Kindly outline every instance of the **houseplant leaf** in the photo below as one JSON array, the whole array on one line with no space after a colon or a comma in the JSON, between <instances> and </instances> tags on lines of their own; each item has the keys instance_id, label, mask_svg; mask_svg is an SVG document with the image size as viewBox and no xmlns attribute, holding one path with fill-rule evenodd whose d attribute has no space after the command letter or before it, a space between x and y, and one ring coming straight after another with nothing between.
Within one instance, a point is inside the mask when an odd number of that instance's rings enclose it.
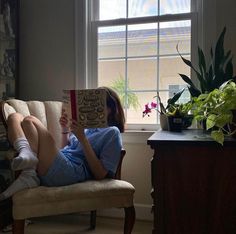
<instances>
[{"instance_id":1,"label":"houseplant leaf","mask_svg":"<svg viewBox=\"0 0 236 234\"><path fill-rule=\"evenodd\" d=\"M201 76L205 76L203 75L206 74L206 66L205 57L203 52L201 48L199 46L198 48L198 56L199 60L198 62L201 74Z\"/></svg>"},{"instance_id":2,"label":"houseplant leaf","mask_svg":"<svg viewBox=\"0 0 236 234\"><path fill-rule=\"evenodd\" d=\"M224 139L224 135L222 131L223 130L216 130L218 131L213 131L211 132L211 136L214 140L222 145L223 145Z\"/></svg>"}]
</instances>

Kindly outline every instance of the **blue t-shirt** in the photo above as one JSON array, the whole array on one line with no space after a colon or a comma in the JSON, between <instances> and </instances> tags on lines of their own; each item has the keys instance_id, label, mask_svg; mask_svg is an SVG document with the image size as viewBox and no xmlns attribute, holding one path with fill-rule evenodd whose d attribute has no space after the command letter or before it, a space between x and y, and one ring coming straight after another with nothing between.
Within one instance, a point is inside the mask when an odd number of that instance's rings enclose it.
<instances>
[{"instance_id":1,"label":"blue t-shirt","mask_svg":"<svg viewBox=\"0 0 236 234\"><path fill-rule=\"evenodd\" d=\"M96 155L103 165L107 171L109 176L114 176L120 159L120 154L122 146L121 134L118 128L113 126L113 127L102 128L90 129L85 129L85 134L93 149ZM72 132L69 137L69 144L60 150L72 163L79 164L84 166L87 179L91 179L94 178L87 162L83 151L79 141L75 135Z\"/></svg>"}]
</instances>

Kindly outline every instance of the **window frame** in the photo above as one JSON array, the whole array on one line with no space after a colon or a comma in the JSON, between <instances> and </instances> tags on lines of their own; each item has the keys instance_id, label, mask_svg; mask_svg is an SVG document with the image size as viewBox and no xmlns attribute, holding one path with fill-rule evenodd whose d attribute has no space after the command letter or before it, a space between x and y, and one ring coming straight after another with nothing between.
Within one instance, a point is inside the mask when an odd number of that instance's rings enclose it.
<instances>
[{"instance_id":1,"label":"window frame","mask_svg":"<svg viewBox=\"0 0 236 234\"><path fill-rule=\"evenodd\" d=\"M79 77L79 72L81 72L81 69L76 69L76 87L91 88L95 88L98 86L98 82L97 78L98 74L97 57L98 57L97 50L97 31L98 27L104 26L127 25L131 24L152 23L153 21L164 22L168 21L185 20L191 20L191 60L193 64L196 64L197 58L197 46L202 46L202 33L203 29L202 24L202 20L203 0L191 0L191 13L185 13L169 15L164 15L144 17L140 17L124 19L116 19L99 21L95 20L98 19L98 11L97 11L99 4L99 0L82 0L81 3L83 2L83 10L85 10L86 14L84 14L82 20L85 26L85 35L83 39L84 51L81 51L81 46L76 47L78 52L80 52L80 58L75 59L80 62L84 65L83 77ZM156 124L127 124L127 130L156 130L157 126ZM77 38L75 44L78 44L78 37L82 34L78 32L78 20L77 18L75 24L76 30L76 34ZM196 85L197 85L195 74L191 72L191 78ZM74 9L78 9L78 4L81 10L81 6L78 2L76 8ZM78 15L78 10L76 10L75 15ZM81 56L85 56L82 59ZM76 68L78 63L76 62ZM80 51L78 51L79 47Z\"/></svg>"}]
</instances>

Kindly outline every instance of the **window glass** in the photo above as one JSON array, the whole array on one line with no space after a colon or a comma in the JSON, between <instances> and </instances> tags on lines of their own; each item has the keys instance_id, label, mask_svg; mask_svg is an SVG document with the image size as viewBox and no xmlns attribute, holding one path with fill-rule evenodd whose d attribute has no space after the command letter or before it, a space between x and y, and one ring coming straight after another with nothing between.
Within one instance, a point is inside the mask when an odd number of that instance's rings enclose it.
<instances>
[{"instance_id":1,"label":"window glass","mask_svg":"<svg viewBox=\"0 0 236 234\"><path fill-rule=\"evenodd\" d=\"M129 0L128 3L128 16L129 18L136 17L153 16L158 15L158 1L156 0Z\"/></svg>"},{"instance_id":2,"label":"window glass","mask_svg":"<svg viewBox=\"0 0 236 234\"><path fill-rule=\"evenodd\" d=\"M125 41L126 43L125 36L125 27L123 26L114 26L112 27L100 27L98 30L98 59L107 58L111 58L124 57L125 55Z\"/></svg>"},{"instance_id":3,"label":"window glass","mask_svg":"<svg viewBox=\"0 0 236 234\"><path fill-rule=\"evenodd\" d=\"M99 20L107 20L121 18L125 18L126 16L126 0L99 0ZM96 1L98 0L94 0Z\"/></svg>"},{"instance_id":4,"label":"window glass","mask_svg":"<svg viewBox=\"0 0 236 234\"><path fill-rule=\"evenodd\" d=\"M130 25L128 26L127 47L128 45L127 52L129 57L132 56L148 56L148 55L152 56L157 55L157 23L152 23L154 24L140 24Z\"/></svg>"},{"instance_id":5,"label":"window glass","mask_svg":"<svg viewBox=\"0 0 236 234\"><path fill-rule=\"evenodd\" d=\"M191 0L160 0L160 15L167 14L187 13L190 12L191 6Z\"/></svg>"},{"instance_id":6,"label":"window glass","mask_svg":"<svg viewBox=\"0 0 236 234\"><path fill-rule=\"evenodd\" d=\"M187 21L178 21L164 22L160 23L160 32L159 30L160 44L159 48L160 52L160 55L177 54L177 50L176 47L178 44L178 48L181 53L190 53L191 39L191 21L189 20Z\"/></svg>"}]
</instances>

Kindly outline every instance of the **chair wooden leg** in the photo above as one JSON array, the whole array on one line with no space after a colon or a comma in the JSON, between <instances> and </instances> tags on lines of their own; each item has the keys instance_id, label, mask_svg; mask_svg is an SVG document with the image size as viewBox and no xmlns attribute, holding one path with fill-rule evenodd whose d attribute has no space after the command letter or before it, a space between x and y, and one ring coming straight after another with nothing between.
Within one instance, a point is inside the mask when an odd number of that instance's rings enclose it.
<instances>
[{"instance_id":1,"label":"chair wooden leg","mask_svg":"<svg viewBox=\"0 0 236 234\"><path fill-rule=\"evenodd\" d=\"M96 210L92 210L94 211L90 211L90 229L93 230L95 229L96 225Z\"/></svg>"},{"instance_id":2,"label":"chair wooden leg","mask_svg":"<svg viewBox=\"0 0 236 234\"><path fill-rule=\"evenodd\" d=\"M13 232L11 233L16 234L24 234L25 220L13 220Z\"/></svg>"},{"instance_id":3,"label":"chair wooden leg","mask_svg":"<svg viewBox=\"0 0 236 234\"><path fill-rule=\"evenodd\" d=\"M124 234L131 234L131 232L132 232L135 221L135 209L133 205L132 207L130 207L124 208L125 214L125 219L124 230Z\"/></svg>"}]
</instances>

